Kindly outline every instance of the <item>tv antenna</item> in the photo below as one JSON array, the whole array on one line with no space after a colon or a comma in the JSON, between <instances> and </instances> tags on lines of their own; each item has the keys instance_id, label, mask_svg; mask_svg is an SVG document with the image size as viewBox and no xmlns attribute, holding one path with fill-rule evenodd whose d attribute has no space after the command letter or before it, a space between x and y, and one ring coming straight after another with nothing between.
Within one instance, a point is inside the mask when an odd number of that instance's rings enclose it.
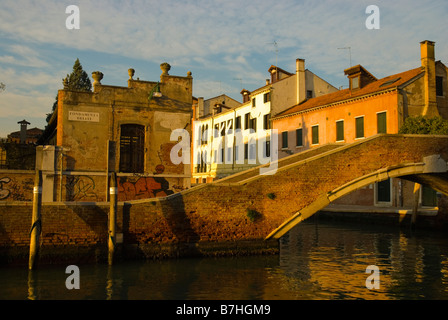
<instances>
[{"instance_id":1,"label":"tv antenna","mask_svg":"<svg viewBox=\"0 0 448 320\"><path fill-rule=\"evenodd\" d=\"M278 44L276 40L275 40L271 43L268 44L273 44L275 48L276 58L275 67L276 75L275 75L278 81Z\"/></svg>"},{"instance_id":2,"label":"tv antenna","mask_svg":"<svg viewBox=\"0 0 448 320\"><path fill-rule=\"evenodd\" d=\"M351 68L352 66L351 51L351 47L343 47L339 48L336 49L348 49L349 51L350 66Z\"/></svg>"},{"instance_id":3,"label":"tv antenna","mask_svg":"<svg viewBox=\"0 0 448 320\"><path fill-rule=\"evenodd\" d=\"M267 43L269 44L273 44L275 48L276 58L276 65L275 65L277 69L278 59L278 45L277 41L274 40L272 43Z\"/></svg>"}]
</instances>

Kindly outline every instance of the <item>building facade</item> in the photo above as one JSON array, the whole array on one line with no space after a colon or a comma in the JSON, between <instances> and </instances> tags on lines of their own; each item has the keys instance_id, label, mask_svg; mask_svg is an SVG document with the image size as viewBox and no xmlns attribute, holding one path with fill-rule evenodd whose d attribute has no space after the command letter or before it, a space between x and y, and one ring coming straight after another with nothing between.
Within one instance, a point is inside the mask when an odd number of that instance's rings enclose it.
<instances>
[{"instance_id":1,"label":"building facade","mask_svg":"<svg viewBox=\"0 0 448 320\"><path fill-rule=\"evenodd\" d=\"M175 165L171 160L170 153L177 140L170 141L173 130L180 129L190 130L193 79L190 72L185 77L169 75L170 66L165 62L161 67L160 81L144 81L133 78L135 71L129 68L128 87L109 86L101 83L103 76L102 72L93 72L93 92L78 92L65 89L58 91L58 105L44 134L37 161L44 174L44 186L43 201L105 201L108 197L110 172L117 173L119 201L165 196L189 187L191 178L189 161Z\"/></svg>"},{"instance_id":2,"label":"building facade","mask_svg":"<svg viewBox=\"0 0 448 320\"><path fill-rule=\"evenodd\" d=\"M271 158L271 116L297 104L313 97L318 97L330 92L337 92L336 88L305 68L305 59L296 59L296 73L290 73L276 66L271 66L268 70L270 77L264 86L252 91L245 89L241 91L243 103L239 104L215 104L214 112L201 111L201 104L198 103L198 109L194 114L193 122L192 155L192 183L205 183L269 162Z\"/></svg>"},{"instance_id":3,"label":"building facade","mask_svg":"<svg viewBox=\"0 0 448 320\"><path fill-rule=\"evenodd\" d=\"M273 118L273 128L278 130L278 146L279 158L330 143L342 144L355 142L377 134L386 133L392 134L397 133L407 117L422 115L430 117L441 115L447 117L447 67L439 61L435 62L434 42L424 40L420 43L421 55L421 66L404 72L378 79L360 65L344 70L350 88L307 100L277 114ZM351 204L400 207L413 205L413 183L398 179L390 179L357 191L337 202L343 204ZM436 205L436 193L424 186L420 203L432 207Z\"/></svg>"}]
</instances>

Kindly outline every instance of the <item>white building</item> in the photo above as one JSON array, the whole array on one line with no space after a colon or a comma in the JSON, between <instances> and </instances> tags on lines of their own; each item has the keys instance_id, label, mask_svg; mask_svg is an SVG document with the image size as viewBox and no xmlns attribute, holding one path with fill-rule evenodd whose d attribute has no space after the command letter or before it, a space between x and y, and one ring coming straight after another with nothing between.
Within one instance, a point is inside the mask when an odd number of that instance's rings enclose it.
<instances>
[{"instance_id":1,"label":"white building","mask_svg":"<svg viewBox=\"0 0 448 320\"><path fill-rule=\"evenodd\" d=\"M335 87L320 78L310 71L305 69L305 61L301 59L296 59L296 73L290 73L275 66L269 67L270 79L266 80L265 85L251 92L244 89L241 92L244 102L240 104L224 95L203 101L200 97L194 107L193 123L192 154L192 183L205 183L269 162L271 158L271 115L276 114L310 98L337 91Z\"/></svg>"}]
</instances>

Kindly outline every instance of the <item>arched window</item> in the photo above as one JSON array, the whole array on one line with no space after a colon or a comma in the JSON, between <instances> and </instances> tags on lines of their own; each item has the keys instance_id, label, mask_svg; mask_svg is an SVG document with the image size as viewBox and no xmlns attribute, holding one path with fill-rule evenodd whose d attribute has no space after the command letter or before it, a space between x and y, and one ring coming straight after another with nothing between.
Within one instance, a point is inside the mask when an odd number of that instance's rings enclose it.
<instances>
[{"instance_id":1,"label":"arched window","mask_svg":"<svg viewBox=\"0 0 448 320\"><path fill-rule=\"evenodd\" d=\"M145 131L145 127L141 125L133 124L125 124L121 125L120 148L120 161L119 168L120 172L144 173L144 149Z\"/></svg>"}]
</instances>

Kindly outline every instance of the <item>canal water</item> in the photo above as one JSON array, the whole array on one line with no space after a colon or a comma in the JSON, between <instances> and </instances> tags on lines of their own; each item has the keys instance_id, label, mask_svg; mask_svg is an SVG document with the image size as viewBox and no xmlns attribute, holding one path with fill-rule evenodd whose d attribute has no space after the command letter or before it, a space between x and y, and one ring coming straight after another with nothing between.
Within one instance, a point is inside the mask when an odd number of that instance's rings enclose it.
<instances>
[{"instance_id":1,"label":"canal water","mask_svg":"<svg viewBox=\"0 0 448 320\"><path fill-rule=\"evenodd\" d=\"M185 259L157 261L139 261L121 262L111 267L101 264L79 265L79 289L67 289L66 280L72 274L66 274L66 265L42 266L31 274L26 267L0 267L0 299L78 300L82 299L105 300L109 299L122 300L222 300L316 300L368 299L385 300L432 299L448 299L448 235L431 231L411 231L383 225L363 226L351 223L340 223L325 221L311 221L302 223L280 240L280 254L265 256ZM377 266L378 273L366 272L367 266ZM366 284L375 285L374 276L378 281L379 288L368 289Z\"/></svg>"}]
</instances>

